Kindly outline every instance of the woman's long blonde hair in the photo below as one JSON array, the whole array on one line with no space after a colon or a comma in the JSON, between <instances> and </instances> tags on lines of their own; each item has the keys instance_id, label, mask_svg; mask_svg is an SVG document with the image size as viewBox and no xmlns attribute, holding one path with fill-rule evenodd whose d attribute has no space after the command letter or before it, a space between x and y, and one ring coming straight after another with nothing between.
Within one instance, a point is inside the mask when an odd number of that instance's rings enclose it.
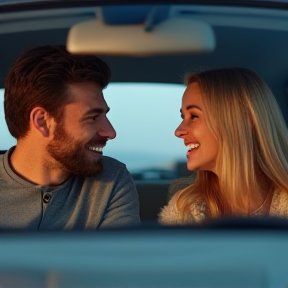
<instances>
[{"instance_id":1,"label":"woman's long blonde hair","mask_svg":"<svg viewBox=\"0 0 288 288\"><path fill-rule=\"evenodd\" d=\"M197 171L196 182L178 194L177 205L182 214L183 222L189 216L192 204L199 199L204 200L206 204L211 218L228 215L249 215L249 202L257 196L248 191L259 191L259 174L263 176L268 185L278 189L288 191L288 131L280 109L269 87L252 71L242 68L226 68L222 69L212 70L186 76L186 85L196 81L201 89L207 124L219 143L219 151L216 162L216 174L209 171Z\"/></svg>"}]
</instances>

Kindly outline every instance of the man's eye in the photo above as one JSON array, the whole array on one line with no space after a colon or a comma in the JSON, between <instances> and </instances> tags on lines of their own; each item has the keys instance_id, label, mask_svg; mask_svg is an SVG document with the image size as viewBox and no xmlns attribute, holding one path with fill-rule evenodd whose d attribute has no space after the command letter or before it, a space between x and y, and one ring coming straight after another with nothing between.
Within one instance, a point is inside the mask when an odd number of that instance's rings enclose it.
<instances>
[{"instance_id":1,"label":"man's eye","mask_svg":"<svg viewBox=\"0 0 288 288\"><path fill-rule=\"evenodd\" d=\"M91 116L90 119L94 121L95 121L98 116L99 115L93 115L95 116Z\"/></svg>"}]
</instances>

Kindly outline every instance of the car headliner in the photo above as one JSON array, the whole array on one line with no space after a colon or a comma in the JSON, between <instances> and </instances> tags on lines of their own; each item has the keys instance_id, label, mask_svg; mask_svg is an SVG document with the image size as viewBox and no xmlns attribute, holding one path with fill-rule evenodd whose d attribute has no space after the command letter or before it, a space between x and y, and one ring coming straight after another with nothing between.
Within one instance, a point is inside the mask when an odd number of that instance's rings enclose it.
<instances>
[{"instance_id":1,"label":"car headliner","mask_svg":"<svg viewBox=\"0 0 288 288\"><path fill-rule=\"evenodd\" d=\"M282 108L288 107L287 87L288 73L288 2L253 1L152 1L164 8L170 7L166 3L184 3L182 14L193 15L212 24L216 37L216 49L212 53L138 57L116 56L105 56L101 57L109 64L112 70L112 82L149 82L182 83L184 74L190 71L209 68L232 67L247 67L259 74L269 85ZM1 1L0 3L0 87L4 87L4 80L14 60L21 51L30 46L46 44L65 44L68 30L72 23L95 18L95 7L105 2L103 1L33 1L28 3L12 4L18 1ZM145 1L146 5L134 5L110 7L110 3L119 4L119 1L105 1L106 15L105 21L110 22L115 25L120 22L143 22L152 6L151 1ZM34 28L22 29L33 18ZM41 16L45 9L50 12L45 16ZM32 10L27 18L25 11L30 9ZM251 17L257 18L257 22L250 22ZM188 2L193 4L193 8L189 7ZM123 3L131 3L131 1L121 1ZM55 15L57 6L60 10ZM227 10L228 6L234 10ZM122 13L114 13L118 10ZM238 18L238 22L233 20Z\"/></svg>"}]
</instances>

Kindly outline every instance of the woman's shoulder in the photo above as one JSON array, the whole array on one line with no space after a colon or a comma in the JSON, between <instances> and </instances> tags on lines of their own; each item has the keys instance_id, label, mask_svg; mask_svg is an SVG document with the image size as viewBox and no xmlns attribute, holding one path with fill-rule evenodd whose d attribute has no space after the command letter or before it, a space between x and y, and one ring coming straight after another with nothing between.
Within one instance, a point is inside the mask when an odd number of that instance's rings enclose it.
<instances>
[{"instance_id":1,"label":"woman's shoulder","mask_svg":"<svg viewBox=\"0 0 288 288\"><path fill-rule=\"evenodd\" d=\"M170 199L178 192L186 188L195 182L196 178L196 174L195 172L193 173L187 177L177 178L172 181L169 187L168 192L168 199Z\"/></svg>"},{"instance_id":2,"label":"woman's shoulder","mask_svg":"<svg viewBox=\"0 0 288 288\"><path fill-rule=\"evenodd\" d=\"M174 194L172 198L170 200L167 205L162 208L158 216L158 221L162 224L168 225L172 225L174 224L176 225L181 223L181 217L180 212L177 206L177 203L178 193Z\"/></svg>"},{"instance_id":3,"label":"woman's shoulder","mask_svg":"<svg viewBox=\"0 0 288 288\"><path fill-rule=\"evenodd\" d=\"M177 200L179 196L182 191L178 191L177 193L173 195L173 196L166 206L164 206L161 210L159 214L159 218L158 219L161 224L170 225L176 225L183 224L181 225L192 223L196 223L201 222L206 219L207 215L207 206L203 199L201 199L201 198L197 200L191 205L190 210L191 212L188 218L184 222L181 216L181 212L178 207L177 204Z\"/></svg>"},{"instance_id":4,"label":"woman's shoulder","mask_svg":"<svg viewBox=\"0 0 288 288\"><path fill-rule=\"evenodd\" d=\"M271 216L288 218L288 192L283 190L279 190L277 189L274 193L271 204L270 209L269 215Z\"/></svg>"}]
</instances>

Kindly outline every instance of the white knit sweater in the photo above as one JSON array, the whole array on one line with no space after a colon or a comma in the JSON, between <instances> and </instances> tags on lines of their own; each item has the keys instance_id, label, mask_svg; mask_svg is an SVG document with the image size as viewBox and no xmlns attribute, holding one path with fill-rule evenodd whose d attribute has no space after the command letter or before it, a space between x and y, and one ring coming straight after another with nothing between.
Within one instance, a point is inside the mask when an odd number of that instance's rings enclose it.
<instances>
[{"instance_id":1,"label":"white knit sweater","mask_svg":"<svg viewBox=\"0 0 288 288\"><path fill-rule=\"evenodd\" d=\"M195 223L199 223L206 219L208 215L207 207L204 201L199 200L194 203L191 208L191 214L189 218L185 223L181 220L179 210L177 207L176 203L178 196L179 191L173 196L167 205L163 207L159 215L159 221L161 224L168 225L188 224ZM269 216L277 217L288 218L288 193L284 191L275 190L270 207ZM253 216L257 216L256 212Z\"/></svg>"}]
</instances>

